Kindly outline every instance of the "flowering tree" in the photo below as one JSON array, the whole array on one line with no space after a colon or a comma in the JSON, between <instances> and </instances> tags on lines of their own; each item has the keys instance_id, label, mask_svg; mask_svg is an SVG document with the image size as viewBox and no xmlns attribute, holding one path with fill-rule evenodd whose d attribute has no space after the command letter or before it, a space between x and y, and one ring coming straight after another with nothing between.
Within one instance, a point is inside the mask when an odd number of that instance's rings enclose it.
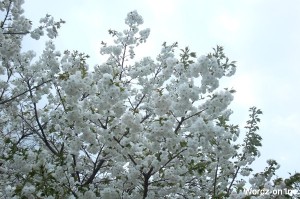
<instances>
[{"instance_id":1,"label":"flowering tree","mask_svg":"<svg viewBox=\"0 0 300 199\"><path fill-rule=\"evenodd\" d=\"M41 26L33 30L31 21L23 17L22 0L3 0L0 5L0 9L4 17L1 22L0 35L0 151L0 198L123 198L223 198L266 197L258 193L245 193L246 182L252 171L251 164L259 154L258 148L261 144L261 137L257 134L260 110L254 107L250 108L250 118L245 128L245 137L242 143L235 142L240 134L239 126L229 124L229 117L233 112L227 107L233 99L234 89L219 89L219 79L232 76L236 69L235 62L230 62L223 52L223 47L217 46L212 53L197 58L195 53L184 47L177 56L177 43L170 45L164 44L155 61L148 56L140 60L135 60L136 46L147 41L150 29L138 30L144 19L135 11L129 12L125 20L128 28L122 32L109 29L109 34L115 39L113 45L102 42L101 54L109 56L107 61L89 71L86 62L88 55L75 51L57 52L53 42L63 21L54 21L53 17L48 15L40 20ZM275 170L279 167L276 161L270 160L264 172L253 174L249 181L249 186L256 190L292 189L299 188L299 174L295 174L288 179L274 178ZM43 52L38 59L33 51L22 51L21 43L25 35L30 34L33 39L38 39L46 33L51 40L47 42ZM291 193L284 196L291 197Z\"/></svg>"}]
</instances>

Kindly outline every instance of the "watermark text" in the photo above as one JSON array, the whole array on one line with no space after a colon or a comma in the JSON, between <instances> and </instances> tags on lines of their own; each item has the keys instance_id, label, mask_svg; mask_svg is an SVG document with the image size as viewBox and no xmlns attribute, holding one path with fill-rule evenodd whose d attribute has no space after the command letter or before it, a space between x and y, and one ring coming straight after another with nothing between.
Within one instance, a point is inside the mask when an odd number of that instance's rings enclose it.
<instances>
[{"instance_id":1,"label":"watermark text","mask_svg":"<svg viewBox=\"0 0 300 199\"><path fill-rule=\"evenodd\" d=\"M286 189L271 189L273 190L267 189L253 189L249 188L251 189L244 189L244 193L247 195L288 195L293 196L291 195L297 194L297 190L290 189L284 188Z\"/></svg>"}]
</instances>

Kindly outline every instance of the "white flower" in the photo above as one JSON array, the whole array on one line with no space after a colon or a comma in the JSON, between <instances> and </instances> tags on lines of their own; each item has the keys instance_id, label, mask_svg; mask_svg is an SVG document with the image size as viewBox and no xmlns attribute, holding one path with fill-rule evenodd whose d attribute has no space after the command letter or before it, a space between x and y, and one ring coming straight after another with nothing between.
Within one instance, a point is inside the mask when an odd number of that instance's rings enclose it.
<instances>
[{"instance_id":1,"label":"white flower","mask_svg":"<svg viewBox=\"0 0 300 199\"><path fill-rule=\"evenodd\" d=\"M146 42L146 40L149 36L150 32L150 29L148 28L143 30L142 30L139 32L140 36L140 41L142 42Z\"/></svg>"},{"instance_id":2,"label":"white flower","mask_svg":"<svg viewBox=\"0 0 300 199\"><path fill-rule=\"evenodd\" d=\"M99 197L96 197L95 193L91 190L89 190L85 192L82 198L83 199L95 199Z\"/></svg>"},{"instance_id":3,"label":"white flower","mask_svg":"<svg viewBox=\"0 0 300 199\"><path fill-rule=\"evenodd\" d=\"M47 36L51 39L55 38L57 36L57 32L53 30L55 29L52 28L48 28L46 29L47 33Z\"/></svg>"},{"instance_id":4,"label":"white flower","mask_svg":"<svg viewBox=\"0 0 300 199\"><path fill-rule=\"evenodd\" d=\"M35 30L31 32L31 37L34 39L39 40L41 36L45 35L44 34L43 30L40 28L39 28L35 29Z\"/></svg>"},{"instance_id":5,"label":"white flower","mask_svg":"<svg viewBox=\"0 0 300 199\"><path fill-rule=\"evenodd\" d=\"M23 194L28 196L34 192L35 191L35 187L32 185L25 185L22 190L22 192Z\"/></svg>"},{"instance_id":6,"label":"white flower","mask_svg":"<svg viewBox=\"0 0 300 199\"><path fill-rule=\"evenodd\" d=\"M108 187L104 189L101 193L103 199L114 199L118 198L118 195L112 188Z\"/></svg>"},{"instance_id":7,"label":"white flower","mask_svg":"<svg viewBox=\"0 0 300 199\"><path fill-rule=\"evenodd\" d=\"M162 115L168 112L170 108L171 104L171 101L168 95L164 94L166 95L158 96L160 97L156 97L155 96L156 100L154 104L155 108L155 112L159 115Z\"/></svg>"},{"instance_id":8,"label":"white flower","mask_svg":"<svg viewBox=\"0 0 300 199\"><path fill-rule=\"evenodd\" d=\"M112 80L113 78L111 74L105 73L104 75L103 73L102 81L104 85L108 85L112 84Z\"/></svg>"},{"instance_id":9,"label":"white flower","mask_svg":"<svg viewBox=\"0 0 300 199\"><path fill-rule=\"evenodd\" d=\"M121 54L122 50L121 46L113 46L112 51L114 55L119 56Z\"/></svg>"},{"instance_id":10,"label":"white flower","mask_svg":"<svg viewBox=\"0 0 300 199\"><path fill-rule=\"evenodd\" d=\"M143 24L143 20L142 16L138 14L136 10L135 10L133 11L132 11L128 13L126 18L125 20L125 24L132 26L139 25Z\"/></svg>"}]
</instances>

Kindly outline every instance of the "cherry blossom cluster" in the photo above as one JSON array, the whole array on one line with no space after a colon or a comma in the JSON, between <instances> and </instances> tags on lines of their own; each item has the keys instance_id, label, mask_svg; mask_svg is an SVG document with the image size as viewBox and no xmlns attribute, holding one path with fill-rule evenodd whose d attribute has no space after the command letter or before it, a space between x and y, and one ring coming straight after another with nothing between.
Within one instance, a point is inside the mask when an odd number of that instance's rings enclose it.
<instances>
[{"instance_id":1,"label":"cherry blossom cluster","mask_svg":"<svg viewBox=\"0 0 300 199\"><path fill-rule=\"evenodd\" d=\"M156 58L145 57L140 60L135 59L135 51L138 45L146 42L151 29L140 29L144 21L137 11L129 12L125 20L128 29L121 31L109 30L109 34L115 39L112 45L102 42L100 54L105 55L108 60L90 69L86 62L89 56L84 53L68 50L61 52L56 49L54 40L63 21L56 22L52 16L48 15L40 20L41 25L32 30L32 22L24 17L21 0L5 0L0 2L0 9L4 14L0 30L0 167L0 198L87 198L119 199L136 198L150 199L163 198L243 198L247 195L244 190L248 183L253 189L280 189L297 187L300 177L296 174L285 180L275 177L275 172L279 167L276 161L270 160L264 172L253 174L251 164L260 154L261 138L258 134L261 111L254 107L250 108L249 120L246 124L243 143L235 142L241 134L239 127L228 122L232 111L228 108L233 99L234 89L219 88L219 80L233 75L236 69L235 62L230 62L225 55L222 47L217 46L212 53L198 57L189 48L179 49L177 42L170 45L165 42ZM34 51L21 51L23 36L28 34L34 39L39 40L45 33L50 40L45 43L45 49L38 57ZM251 198L265 198L254 194ZM177 51L181 52L178 57Z\"/></svg>"}]
</instances>

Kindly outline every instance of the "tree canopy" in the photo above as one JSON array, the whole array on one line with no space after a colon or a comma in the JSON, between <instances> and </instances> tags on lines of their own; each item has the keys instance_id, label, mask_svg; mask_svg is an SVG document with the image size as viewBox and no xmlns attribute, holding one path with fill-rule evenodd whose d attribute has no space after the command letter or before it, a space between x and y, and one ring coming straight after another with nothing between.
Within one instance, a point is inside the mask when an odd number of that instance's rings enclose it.
<instances>
[{"instance_id":1,"label":"tree canopy","mask_svg":"<svg viewBox=\"0 0 300 199\"><path fill-rule=\"evenodd\" d=\"M180 49L177 42L170 44L165 42L156 58L146 57L136 61L135 54L139 46L146 42L151 29L140 29L143 22L142 16L136 11L129 12L125 19L127 29L123 31L109 30L109 34L115 39L113 44L102 42L100 53L108 57L106 61L90 69L86 62L89 56L82 52L67 50L63 52L56 50L55 41L63 20L56 21L49 13L40 20L40 25L34 29L31 21L25 17L22 7L23 0L2 0L0 4L1 15L0 46L0 198L96 198L113 199L142 198L146 199L159 198L293 198L299 191L300 174L295 172L286 180L275 175L279 165L275 160L268 160L265 171L254 173L250 166L259 155L262 137L258 134L261 110L255 107L249 108L249 118L243 130L228 121L233 112L228 107L233 100L234 89L220 87L219 80L234 75L237 63L226 57L223 47L217 46L212 52L199 57L187 47ZM38 57L33 50L26 51L22 49L22 41L25 35L30 35L32 39L38 40L44 35L49 38L42 53ZM242 142L236 141L241 134L245 137Z\"/></svg>"}]
</instances>

